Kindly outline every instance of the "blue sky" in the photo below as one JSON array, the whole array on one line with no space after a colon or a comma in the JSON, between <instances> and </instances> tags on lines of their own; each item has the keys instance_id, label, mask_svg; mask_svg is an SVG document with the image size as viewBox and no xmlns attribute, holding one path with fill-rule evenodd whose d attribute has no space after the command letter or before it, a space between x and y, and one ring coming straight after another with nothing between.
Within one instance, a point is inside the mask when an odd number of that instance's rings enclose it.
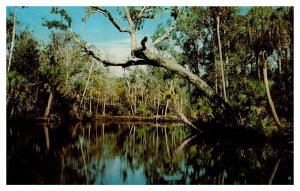
<instances>
[{"instance_id":1,"label":"blue sky","mask_svg":"<svg viewBox=\"0 0 300 191\"><path fill-rule=\"evenodd\" d=\"M99 13L93 15L85 22L83 30L82 29L83 24L82 19L85 13L85 7L78 7L63 7L71 17L73 22L72 27L73 32L81 34L81 39L85 40L99 49L103 55L108 57L112 60L120 62L126 61L130 55L130 37L128 33L120 33L111 23L108 18ZM37 7L32 6L25 8L17 7L17 20L21 22L17 29L23 29L27 27L32 30L35 37L47 43L49 40L49 36L51 32L48 28L42 26L43 20L42 18L44 17L50 20L55 18L59 18L50 13L52 7ZM141 40L145 36L150 37L156 29L157 25L167 20L167 15L165 14L159 20L145 21L143 29L137 32L137 37ZM117 7L105 7L110 11L121 27L128 27L127 21L120 17L117 11ZM14 7L7 7L7 14L14 11Z\"/></svg>"},{"instance_id":2,"label":"blue sky","mask_svg":"<svg viewBox=\"0 0 300 191\"><path fill-rule=\"evenodd\" d=\"M95 14L85 23L82 35L83 39L94 44L103 45L113 43L118 40L120 46L127 45L125 42L129 37L129 33L121 33L112 25L108 19L101 14ZM29 6L31 7L24 8L18 7L17 14L17 18L20 22L21 26L19 28L29 27L30 30L33 30L35 37L46 42L50 34L50 30L42 26L43 21L42 19L43 17L51 19L52 18L56 18L50 13L51 7L43 7ZM81 21L85 11L85 7L63 7L68 13L72 17L73 23L72 30L77 33L80 33L82 28L82 21ZM151 36L155 30L158 24L167 20L167 14L162 15L162 19L149 21L145 22L144 28L140 31L138 31L138 37ZM106 7L113 15L117 19L121 26L128 27L127 22L118 15L116 7ZM13 11L15 7L7 7L7 14ZM248 8L243 7L241 12L245 12Z\"/></svg>"},{"instance_id":3,"label":"blue sky","mask_svg":"<svg viewBox=\"0 0 300 191\"><path fill-rule=\"evenodd\" d=\"M94 14L84 25L83 33L82 34L82 38L93 44L104 45L110 44L119 41L119 46L127 45L126 39L129 39L129 33L121 33L112 25L108 19L101 14ZM47 41L48 37L51 31L41 25L43 22L42 17L51 18L56 18L50 13L51 7L30 7L24 8L18 7L17 14L17 18L20 22L21 26L19 28L29 27L30 30L33 30L35 37L42 40ZM82 28L82 21L81 21L85 11L85 7L62 7L66 10L73 20L73 24L72 28L75 33L80 33ZM138 37L150 36L155 30L157 25L161 22L167 19L166 16L163 16L163 20L156 20L145 23L144 28L140 31L138 31ZM111 12L118 22L123 28L128 26L127 22L118 15L116 7L106 7ZM13 11L15 7L7 7L7 13Z\"/></svg>"},{"instance_id":4,"label":"blue sky","mask_svg":"<svg viewBox=\"0 0 300 191\"><path fill-rule=\"evenodd\" d=\"M83 24L82 19L85 13L85 7L75 6L73 7L63 7L71 17L73 22L72 25L72 30L81 35L81 39L85 40L98 48L101 52L103 54L115 61L126 61L130 54L130 38L128 33L120 33L111 23L108 18L99 13L92 15L84 24L83 32L81 33ZM50 20L55 18L58 19L59 17L50 14L51 6L47 7L30 6L25 8L17 7L17 20L21 22L17 27L18 30L23 29L26 27L33 31L34 36L40 40L46 43L49 41L50 30L42 25L43 21L43 17ZM141 30L137 32L137 37L141 40L145 36L150 37L156 29L158 24L163 23L165 24L169 16L166 13L157 17L160 19L154 20L146 20ZM120 17L117 11L117 7L105 7L109 10L121 27L128 27L127 21ZM7 7L7 14L14 11L15 7ZM248 8L243 6L241 11L245 14ZM119 10L123 10L122 6Z\"/></svg>"}]
</instances>

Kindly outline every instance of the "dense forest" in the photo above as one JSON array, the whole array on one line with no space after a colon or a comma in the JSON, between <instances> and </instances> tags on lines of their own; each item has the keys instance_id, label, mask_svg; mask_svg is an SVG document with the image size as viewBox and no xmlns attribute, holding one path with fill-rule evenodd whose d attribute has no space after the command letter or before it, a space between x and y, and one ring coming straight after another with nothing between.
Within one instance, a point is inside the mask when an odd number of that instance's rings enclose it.
<instances>
[{"instance_id":1,"label":"dense forest","mask_svg":"<svg viewBox=\"0 0 300 191\"><path fill-rule=\"evenodd\" d=\"M203 123L241 126L254 129L268 135L275 131L289 132L293 131L293 69L294 47L293 7L250 7L244 14L241 7L117 7L119 17L127 22L127 26L120 26L117 20L106 7L87 7L82 23L97 14L107 18L118 32L129 34L131 41L131 55L122 63L115 63L103 55L92 43L82 40L79 34L72 32L72 19L64 8L53 7L50 13L59 17L58 21L45 18L41 25L51 30L50 42L45 42L37 38L30 28L18 29L20 23L17 10L26 8L17 7L9 11L6 22L6 42L7 58L6 93L7 121L25 119L48 118L52 121L79 120L88 117L115 116L131 116L157 118L174 116L196 129ZM137 34L149 20L159 20L163 17L166 22L158 25L152 35L138 40ZM110 66L115 67L119 66L124 68L123 75L116 75L110 71Z\"/></svg>"}]
</instances>

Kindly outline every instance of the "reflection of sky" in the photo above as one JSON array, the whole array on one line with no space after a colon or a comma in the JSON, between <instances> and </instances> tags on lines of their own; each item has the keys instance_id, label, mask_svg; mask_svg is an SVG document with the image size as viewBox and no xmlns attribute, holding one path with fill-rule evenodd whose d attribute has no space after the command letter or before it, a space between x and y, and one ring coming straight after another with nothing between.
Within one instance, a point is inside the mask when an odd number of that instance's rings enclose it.
<instances>
[{"instance_id":1,"label":"reflection of sky","mask_svg":"<svg viewBox=\"0 0 300 191\"><path fill-rule=\"evenodd\" d=\"M146 183L146 178L144 174L144 170L143 165L141 165L136 169L133 171L127 166L126 162L122 156L122 158L119 156L117 156L111 159L104 159L97 164L101 166L105 165L104 169L104 173L99 173L95 174L95 180L94 184L110 184L108 185L124 184L145 185Z\"/></svg>"}]
</instances>

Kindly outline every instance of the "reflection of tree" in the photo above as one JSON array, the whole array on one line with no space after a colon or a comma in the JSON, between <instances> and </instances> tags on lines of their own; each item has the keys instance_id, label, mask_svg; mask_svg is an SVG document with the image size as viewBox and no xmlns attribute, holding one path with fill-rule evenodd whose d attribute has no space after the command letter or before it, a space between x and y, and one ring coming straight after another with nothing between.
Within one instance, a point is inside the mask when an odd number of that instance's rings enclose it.
<instances>
[{"instance_id":1,"label":"reflection of tree","mask_svg":"<svg viewBox=\"0 0 300 191\"><path fill-rule=\"evenodd\" d=\"M249 184L253 183L260 184L266 184L271 175L274 164L273 158L279 157L280 153L268 145L256 146L258 145L243 145L235 144L234 141L227 141L219 139L213 141L204 134L188 137L189 132L180 126L172 125L130 124L106 124L96 123L92 125L87 123L83 128L81 136L86 136L86 140L83 145L87 160L88 168L95 172L91 181L97 177L99 171L103 179L107 176L107 172L110 168L106 162L108 158L120 157L119 165L120 171L118 176L122 177L123 183L126 183L129 177L133 173L138 172L142 167L147 184ZM96 134L100 129L101 135ZM86 135L86 131L91 132Z\"/></svg>"},{"instance_id":2,"label":"reflection of tree","mask_svg":"<svg viewBox=\"0 0 300 191\"><path fill-rule=\"evenodd\" d=\"M49 138L48 125L47 124L43 124L44 131L45 137L47 149L48 151L50 148L50 143Z\"/></svg>"},{"instance_id":3,"label":"reflection of tree","mask_svg":"<svg viewBox=\"0 0 300 191\"><path fill-rule=\"evenodd\" d=\"M212 135L202 134L189 136L188 130L183 126L175 124L148 124L142 123L126 124L113 124L94 122L83 124L72 124L67 128L49 128L45 126L39 126L33 131L28 128L10 130L8 145L14 145L8 148L8 156L12 158L8 160L9 178L17 177L27 183L82 184L133 184L139 178L146 184L265 184L269 182L275 184L293 184L292 164L293 155L273 148L269 144L252 145L240 143ZM16 176L17 172L10 169L17 169L21 172L27 172L31 163L34 174L25 178L21 175ZM13 139L18 144L11 144ZM52 178L46 179L50 174Z\"/></svg>"},{"instance_id":4,"label":"reflection of tree","mask_svg":"<svg viewBox=\"0 0 300 191\"><path fill-rule=\"evenodd\" d=\"M12 132L8 138L8 142L7 153L8 160L7 161L7 183L10 184L60 184L58 183L70 184L72 179L72 184L81 183L80 177L76 176L76 171L71 168L70 169L71 163L66 162L66 160L62 161L64 156L70 154L70 149L63 149L70 145L68 134L65 134L64 129L59 127L54 129L50 124L33 124L25 122L15 124L10 124L11 130ZM68 174L68 179L62 176ZM64 136L64 140L59 136ZM64 141L68 142L67 146ZM64 155L63 152L67 152Z\"/></svg>"},{"instance_id":5,"label":"reflection of tree","mask_svg":"<svg viewBox=\"0 0 300 191\"><path fill-rule=\"evenodd\" d=\"M105 164L108 158L112 158L117 156L121 156L120 168L121 170L120 174L125 182L128 178L128 174L136 172L143 167L146 175L149 170L149 178L154 173L158 175L159 173L170 174L170 172L173 168L171 163L170 154L171 150L183 139L183 135L179 140L178 132L182 133L186 135L184 128L180 127L172 127L174 131L165 125L157 125L153 128L151 124L130 124L118 125L114 124L106 125L99 123L92 124L88 123L84 127L76 126L72 129L72 136L77 137L83 137L84 141L82 147L86 160L89 171L91 181L93 181L99 173L102 178L105 178L105 173L109 167ZM84 161L82 161L82 157L78 157L79 164L82 164L82 172L84 172ZM156 170L156 165L160 172L153 172L151 171ZM76 145L80 145L77 140Z\"/></svg>"}]
</instances>

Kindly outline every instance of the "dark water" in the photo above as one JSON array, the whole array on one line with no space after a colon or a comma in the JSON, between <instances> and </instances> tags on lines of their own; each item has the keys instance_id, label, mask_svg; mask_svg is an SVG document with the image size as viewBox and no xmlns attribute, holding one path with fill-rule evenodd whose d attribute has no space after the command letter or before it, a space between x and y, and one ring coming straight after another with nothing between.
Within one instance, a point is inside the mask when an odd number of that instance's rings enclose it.
<instances>
[{"instance_id":1,"label":"dark water","mask_svg":"<svg viewBox=\"0 0 300 191\"><path fill-rule=\"evenodd\" d=\"M186 127L180 124L126 123L111 124L105 123L80 123L66 126L44 125L30 125L22 124L8 125L7 132L7 184L269 184L293 184L293 156L292 152L266 144L238 144L233 141L220 138L211 139L204 135L198 136L193 136Z\"/></svg>"}]
</instances>

